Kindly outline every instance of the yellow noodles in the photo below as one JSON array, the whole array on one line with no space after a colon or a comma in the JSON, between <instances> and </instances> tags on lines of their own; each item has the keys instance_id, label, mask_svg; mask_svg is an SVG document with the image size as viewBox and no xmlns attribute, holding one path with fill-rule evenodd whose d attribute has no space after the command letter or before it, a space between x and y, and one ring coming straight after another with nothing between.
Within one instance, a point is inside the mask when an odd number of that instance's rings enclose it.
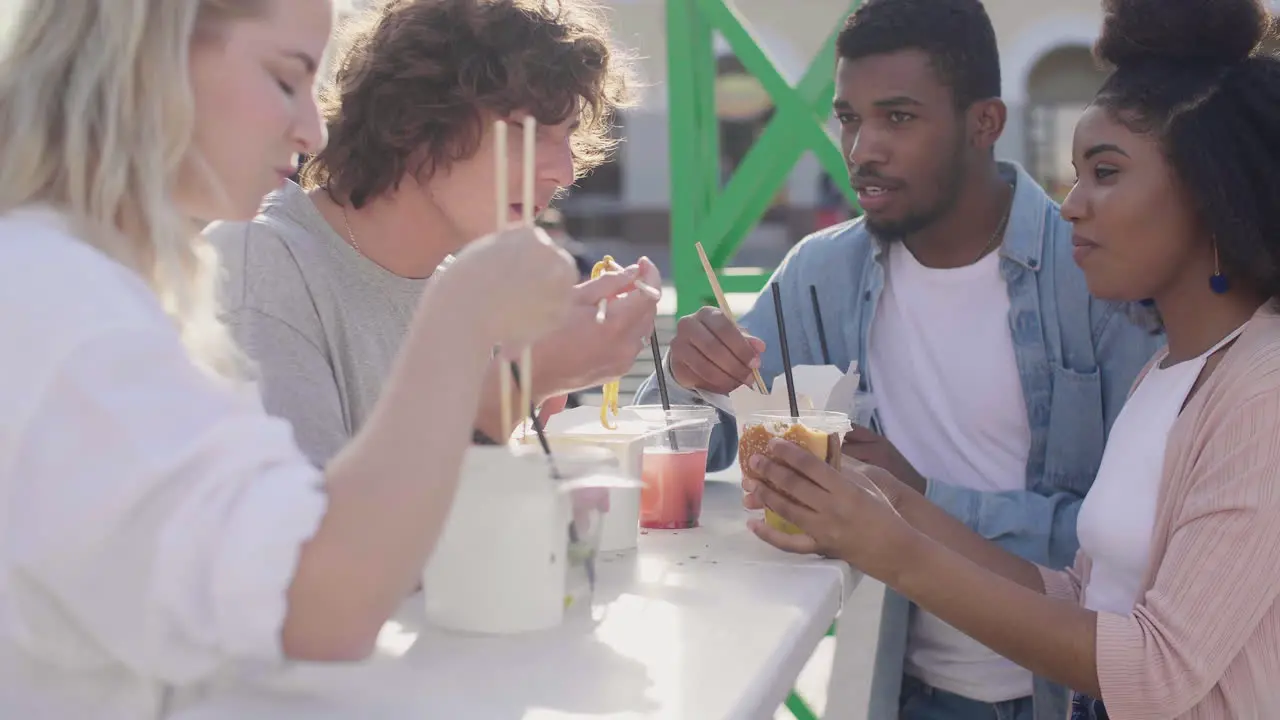
<instances>
[{"instance_id":1,"label":"yellow noodles","mask_svg":"<svg viewBox=\"0 0 1280 720\"><path fill-rule=\"evenodd\" d=\"M619 398L620 384L619 379L602 385L602 403L600 416L602 425L608 429L617 429L617 424L613 419L619 415ZM616 266L614 259L607 254L602 260L594 265L590 275L592 279L599 277L602 273ZM603 306L599 315L603 315Z\"/></svg>"}]
</instances>

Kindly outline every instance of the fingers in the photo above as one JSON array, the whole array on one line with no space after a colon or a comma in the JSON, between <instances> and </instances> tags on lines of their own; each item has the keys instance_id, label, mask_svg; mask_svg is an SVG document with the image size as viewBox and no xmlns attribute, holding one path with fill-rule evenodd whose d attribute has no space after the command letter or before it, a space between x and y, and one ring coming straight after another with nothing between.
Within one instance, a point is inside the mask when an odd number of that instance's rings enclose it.
<instances>
[{"instance_id":1,"label":"fingers","mask_svg":"<svg viewBox=\"0 0 1280 720\"><path fill-rule=\"evenodd\" d=\"M615 374L622 374L629 370L644 347L654 326L657 310L657 298L641 292L631 292L616 300L611 302L603 324L599 325L609 346L609 353L614 361L607 370Z\"/></svg>"},{"instance_id":2,"label":"fingers","mask_svg":"<svg viewBox=\"0 0 1280 720\"><path fill-rule=\"evenodd\" d=\"M816 541L812 538L803 534L790 535L766 524L761 518L750 518L747 525L760 539L773 546L786 552L798 554L815 554L819 551Z\"/></svg>"},{"instance_id":3,"label":"fingers","mask_svg":"<svg viewBox=\"0 0 1280 720\"><path fill-rule=\"evenodd\" d=\"M659 296L643 290L629 292L609 304L606 325L611 324L623 331L629 336L638 334L646 339L656 316Z\"/></svg>"},{"instance_id":4,"label":"fingers","mask_svg":"<svg viewBox=\"0 0 1280 720\"><path fill-rule=\"evenodd\" d=\"M457 280L450 281L469 285L476 277L492 273L494 265L518 267L522 272L511 275L502 292L487 293L487 299L500 305L499 309L480 325L485 334L507 350L519 349L558 324L569 308L573 285L578 274L571 258L546 238L545 233L529 228L511 228L486 237L472 244L458 254L449 274Z\"/></svg>"},{"instance_id":5,"label":"fingers","mask_svg":"<svg viewBox=\"0 0 1280 720\"><path fill-rule=\"evenodd\" d=\"M681 319L677 326L677 334L671 345L673 371L684 376L676 378L685 386L727 393L751 380L753 368L758 366L758 354L746 339L715 309L705 309L698 313ZM728 323L735 348L725 343L715 328Z\"/></svg>"},{"instance_id":6,"label":"fingers","mask_svg":"<svg viewBox=\"0 0 1280 720\"><path fill-rule=\"evenodd\" d=\"M731 320L718 310L713 308L703 308L695 316L699 318L701 325L714 336L729 353L734 357L741 366L749 369L758 367L759 353Z\"/></svg>"},{"instance_id":7,"label":"fingers","mask_svg":"<svg viewBox=\"0 0 1280 720\"><path fill-rule=\"evenodd\" d=\"M785 492L792 492L788 486L775 482L774 473L779 481L798 484L801 488L811 486L821 492L828 494L832 491L839 488L842 481L839 471L801 446L785 440L776 438L771 440L768 448L769 456L758 456L764 461L758 471L766 480ZM814 497L816 502L823 503L829 499L820 494ZM799 499L804 500L801 495L794 495Z\"/></svg>"},{"instance_id":8,"label":"fingers","mask_svg":"<svg viewBox=\"0 0 1280 720\"><path fill-rule=\"evenodd\" d=\"M636 265L618 272L606 272L594 279L578 284L575 290L575 301L593 306L603 300L608 300L627 292L633 285L640 273L640 269Z\"/></svg>"},{"instance_id":9,"label":"fingers","mask_svg":"<svg viewBox=\"0 0 1280 720\"><path fill-rule=\"evenodd\" d=\"M639 275L639 279L647 285L653 288L661 289L662 285L662 277L660 272L654 263L647 257L641 257L638 261Z\"/></svg>"},{"instance_id":10,"label":"fingers","mask_svg":"<svg viewBox=\"0 0 1280 720\"><path fill-rule=\"evenodd\" d=\"M563 411L566 407L568 398L567 394L558 394L550 397L543 401L538 410L538 415L539 421L545 424L549 418Z\"/></svg>"},{"instance_id":11,"label":"fingers","mask_svg":"<svg viewBox=\"0 0 1280 720\"><path fill-rule=\"evenodd\" d=\"M828 506L831 500L829 492L801 472L782 462L763 454L754 456L748 460L752 471L759 474L761 480L753 490L770 508L777 510L769 501L770 493L784 495L789 501L812 511Z\"/></svg>"},{"instance_id":12,"label":"fingers","mask_svg":"<svg viewBox=\"0 0 1280 720\"><path fill-rule=\"evenodd\" d=\"M755 492L759 482L753 478L743 475L742 486L744 491L743 500L743 507L749 510L763 510L764 506Z\"/></svg>"},{"instance_id":13,"label":"fingers","mask_svg":"<svg viewBox=\"0 0 1280 720\"><path fill-rule=\"evenodd\" d=\"M693 383L688 383L682 378L676 378L687 387L710 390L723 394L727 394L747 382L747 376L737 377L722 368L699 347L691 342L690 338L686 337L680 342L673 341L671 346L672 352L672 371L678 374L683 373L693 376Z\"/></svg>"}]
</instances>

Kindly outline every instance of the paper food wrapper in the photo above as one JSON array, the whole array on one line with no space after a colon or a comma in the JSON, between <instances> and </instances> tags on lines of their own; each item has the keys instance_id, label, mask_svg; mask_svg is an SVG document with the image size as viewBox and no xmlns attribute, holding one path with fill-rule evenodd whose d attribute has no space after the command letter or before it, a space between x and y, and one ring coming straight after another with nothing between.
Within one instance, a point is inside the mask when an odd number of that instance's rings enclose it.
<instances>
[{"instance_id":1,"label":"paper food wrapper","mask_svg":"<svg viewBox=\"0 0 1280 720\"><path fill-rule=\"evenodd\" d=\"M802 365L791 368L796 392L798 409L802 411L819 409L846 413L853 417L855 396L861 379L856 360L845 373L841 373L837 367L829 365ZM777 376L771 385L772 391L766 396L747 386L739 387L727 396L704 393L704 398L713 405L732 414L737 420L740 437L744 419L757 412L789 412L790 406L788 399L785 374Z\"/></svg>"},{"instance_id":2,"label":"paper food wrapper","mask_svg":"<svg viewBox=\"0 0 1280 720\"><path fill-rule=\"evenodd\" d=\"M845 412L852 420L856 415L855 400L857 396L860 380L857 362L855 361L850 364L848 371L837 380L828 392L827 398L823 405L825 410L832 411Z\"/></svg>"}]
</instances>

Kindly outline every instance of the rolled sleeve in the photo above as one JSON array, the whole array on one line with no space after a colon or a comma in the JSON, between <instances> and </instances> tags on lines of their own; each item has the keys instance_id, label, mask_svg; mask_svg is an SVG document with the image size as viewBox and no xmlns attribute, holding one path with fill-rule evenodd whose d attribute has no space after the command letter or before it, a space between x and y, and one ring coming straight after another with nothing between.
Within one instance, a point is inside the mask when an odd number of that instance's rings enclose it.
<instances>
[{"instance_id":1,"label":"rolled sleeve","mask_svg":"<svg viewBox=\"0 0 1280 720\"><path fill-rule=\"evenodd\" d=\"M298 450L288 423L265 415L260 402L203 374L190 363L176 336L157 331L108 332L86 343L58 363L19 441L16 462L10 542L16 578L11 587L15 622L27 648L57 663L83 663L86 653L168 683L188 683L208 677L225 666L248 661L279 662L287 593L302 545L313 536L327 507L321 473Z\"/></svg>"},{"instance_id":2,"label":"rolled sleeve","mask_svg":"<svg viewBox=\"0 0 1280 720\"><path fill-rule=\"evenodd\" d=\"M275 658L281 656L281 632L286 612L286 591L297 567L302 545L314 535L326 508L325 498L315 489L315 474L303 466L280 471L268 482L261 482L247 488L226 526L227 538L212 565L211 582L215 619L223 645L230 654L252 657Z\"/></svg>"},{"instance_id":3,"label":"rolled sleeve","mask_svg":"<svg viewBox=\"0 0 1280 720\"><path fill-rule=\"evenodd\" d=\"M960 487L930 478L925 492L928 499L974 531L1020 557L1048 567L1061 568L1070 565L1078 549L1076 522L1082 498L1072 493L1056 493L1045 495L1025 490L993 492Z\"/></svg>"},{"instance_id":4,"label":"rolled sleeve","mask_svg":"<svg viewBox=\"0 0 1280 720\"><path fill-rule=\"evenodd\" d=\"M976 526L979 515L979 495L971 490L931 479L927 481L925 496L928 500L970 528L977 530Z\"/></svg>"}]
</instances>

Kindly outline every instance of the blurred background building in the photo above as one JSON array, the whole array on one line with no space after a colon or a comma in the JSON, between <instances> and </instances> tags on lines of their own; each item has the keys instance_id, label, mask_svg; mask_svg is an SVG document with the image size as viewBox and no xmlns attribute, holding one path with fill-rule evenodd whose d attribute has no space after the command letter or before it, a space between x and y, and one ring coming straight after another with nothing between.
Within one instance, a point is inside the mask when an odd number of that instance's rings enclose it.
<instances>
[{"instance_id":1,"label":"blurred background building","mask_svg":"<svg viewBox=\"0 0 1280 720\"><path fill-rule=\"evenodd\" d=\"M665 0L598 0L610 10L618 44L636 56L642 85L639 104L621 116L618 131L624 141L615 159L580 182L560 204L566 232L596 255L609 253L626 260L647 253L666 271L670 202L670 181ZM1064 197L1073 179L1070 158L1071 135L1075 121L1106 75L1093 63L1090 50L1101 22L1100 0L984 0L997 33L1002 58L1003 98L1009 106L1009 123L997 150L1000 157L1020 163L1056 197ZM811 154L800 161L764 219L740 248L733 264L770 267L800 238L817 228L849 216L848 206L832 185L847 179L826 177ZM737 10L784 77L796 82L827 36L849 11L851 0L725 0ZM717 109L720 120L722 166L727 177L773 113L768 94L723 43L718 43ZM355 8L371 0L346 0Z\"/></svg>"},{"instance_id":2,"label":"blurred background building","mask_svg":"<svg viewBox=\"0 0 1280 720\"><path fill-rule=\"evenodd\" d=\"M587 263L609 253L624 263L644 254L652 258L671 282L671 119L668 94L668 63L666 0L597 0L609 10L618 46L638 58L639 102L619 119L617 134L623 140L615 158L578 183L558 205L560 229ZM1063 198L1074 178L1069 155L1074 124L1106 76L1092 60L1090 49L1101 23L1101 0L984 0L997 34L1002 60L1003 98L1009 107L1008 126L997 148L998 157L1022 164L1054 197ZM848 201L840 194L848 178L828 176L812 153L806 153L792 171L763 218L737 247L725 266L766 273L807 233L852 216ZM785 79L795 85L832 32L851 10L852 0L722 0L734 10ZM769 94L717 34L715 97L720 139L721 184L729 178L771 118L774 108ZM661 343L666 344L673 333L677 292L668 284L658 328ZM653 367L646 354L622 380L624 402ZM728 293L735 312L749 306L754 293ZM355 8L376 0L347 0Z\"/></svg>"},{"instance_id":3,"label":"blurred background building","mask_svg":"<svg viewBox=\"0 0 1280 720\"><path fill-rule=\"evenodd\" d=\"M640 103L622 116L618 131L624 141L616 158L579 183L560 204L567 232L596 253L628 258L647 253L664 265L669 234L670 178L666 84L667 70L665 0L602 0L611 13L618 43L638 57L641 84ZM1001 157L1021 163L1053 194L1062 197L1071 183L1070 144L1074 122L1104 78L1089 53L1101 20L1100 0L985 0L1001 45L1004 99L1010 107L1009 124L997 151ZM735 263L771 267L796 240L817 228L848 217L847 204L831 186L846 178L828 178L809 154L797 166L765 218L739 250ZM850 0L736 0L732 3L785 78L797 81L829 33L848 14ZM722 162L726 175L736 166L773 112L769 96L753 76L745 71L726 45L720 42L716 96L722 142Z\"/></svg>"}]
</instances>

